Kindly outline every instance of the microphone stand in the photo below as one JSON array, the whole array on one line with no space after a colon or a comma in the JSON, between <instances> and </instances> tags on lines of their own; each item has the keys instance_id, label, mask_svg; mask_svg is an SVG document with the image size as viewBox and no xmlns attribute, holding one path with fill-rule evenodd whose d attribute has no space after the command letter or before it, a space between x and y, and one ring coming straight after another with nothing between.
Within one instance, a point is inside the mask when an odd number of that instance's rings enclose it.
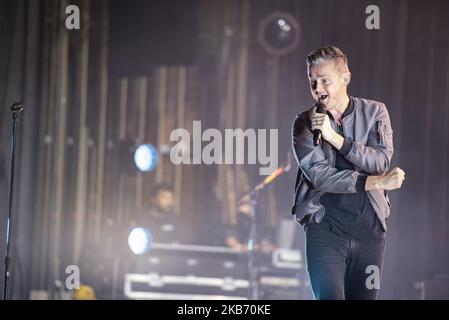
<instances>
[{"instance_id":1,"label":"microphone stand","mask_svg":"<svg viewBox=\"0 0 449 320\"><path fill-rule=\"evenodd\" d=\"M249 281L248 294L248 298L252 300L257 300L259 295L258 277L258 269L256 268L255 257L255 250L257 235L257 228L256 213L258 201L257 199L259 194L260 193L256 192L253 199L249 201L252 208L251 221L251 225L248 238L247 247L247 269Z\"/></svg>"},{"instance_id":2,"label":"microphone stand","mask_svg":"<svg viewBox=\"0 0 449 320\"><path fill-rule=\"evenodd\" d=\"M10 239L11 235L12 215L13 204L14 184L15 161L16 147L17 125L18 115L23 109L23 105L20 103L16 103L11 106L12 116L12 135L11 158L11 171L10 186L9 207L7 223L6 236L7 249L6 250L5 264L4 283L3 300L6 300L8 297L8 284L10 275L11 257L11 243Z\"/></svg>"},{"instance_id":3,"label":"microphone stand","mask_svg":"<svg viewBox=\"0 0 449 320\"><path fill-rule=\"evenodd\" d=\"M249 200L249 202L252 207L252 213L251 218L252 224L249 233L247 245L247 264L249 283L248 297L252 300L257 300L259 295L258 278L258 270L255 266L255 253L254 251L257 239L257 215L256 211L259 192L281 175L289 170L291 166L291 157L289 152L288 155L286 164L278 168L269 176L260 183L249 192L243 195L238 202L239 205Z\"/></svg>"},{"instance_id":4,"label":"microphone stand","mask_svg":"<svg viewBox=\"0 0 449 320\"><path fill-rule=\"evenodd\" d=\"M114 253L113 255L112 280L111 299L116 300L118 295L117 294L118 282L120 266L120 256L119 252L122 244L120 243L122 239L121 234L120 227L122 223L124 206L124 201L125 177L126 173L120 172L119 189L118 208L116 220L114 224L115 236L119 238L119 243L116 248L117 243L116 239L113 240L111 245L114 246L115 248L113 249Z\"/></svg>"}]
</instances>

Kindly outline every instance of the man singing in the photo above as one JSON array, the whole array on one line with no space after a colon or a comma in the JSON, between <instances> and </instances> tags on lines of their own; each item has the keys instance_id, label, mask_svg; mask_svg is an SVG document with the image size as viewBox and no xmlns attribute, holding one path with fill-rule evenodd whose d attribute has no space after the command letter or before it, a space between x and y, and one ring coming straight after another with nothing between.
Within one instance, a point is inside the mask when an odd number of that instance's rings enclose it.
<instances>
[{"instance_id":1,"label":"man singing","mask_svg":"<svg viewBox=\"0 0 449 320\"><path fill-rule=\"evenodd\" d=\"M400 188L405 177L404 171L399 168L389 169L393 151L392 129L388 112L385 104L375 101L348 96L347 88L351 78L346 55L339 49L333 46L327 46L311 52L307 58L307 70L310 83L311 93L317 104L308 110L298 115L293 123L292 136L293 147L299 167L295 187L295 200L292 212L297 222L304 226L306 234L306 248L307 268L315 299L376 299L378 295L380 278L382 270L387 228L386 221L390 211L390 203L386 191Z\"/></svg>"}]
</instances>

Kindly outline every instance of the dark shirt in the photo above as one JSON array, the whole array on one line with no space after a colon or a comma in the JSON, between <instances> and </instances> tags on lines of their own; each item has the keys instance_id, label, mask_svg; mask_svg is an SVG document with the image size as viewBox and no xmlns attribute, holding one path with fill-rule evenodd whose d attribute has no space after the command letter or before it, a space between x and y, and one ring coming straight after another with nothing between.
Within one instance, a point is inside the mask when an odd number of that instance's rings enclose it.
<instances>
[{"instance_id":1,"label":"dark shirt","mask_svg":"<svg viewBox=\"0 0 449 320\"><path fill-rule=\"evenodd\" d=\"M182 225L181 219L173 213L165 213L161 215L157 215L151 214L151 210L142 212L138 216L136 226L145 228L149 230L152 236L153 242L162 243L173 243L184 244L186 241L185 229Z\"/></svg>"},{"instance_id":2,"label":"dark shirt","mask_svg":"<svg viewBox=\"0 0 449 320\"><path fill-rule=\"evenodd\" d=\"M251 217L247 215L242 213L238 213L237 218L237 224L234 226L229 226L227 230L226 235L228 237L233 237L237 239L240 243L246 244L248 241L250 234L252 223L252 219Z\"/></svg>"},{"instance_id":3,"label":"dark shirt","mask_svg":"<svg viewBox=\"0 0 449 320\"><path fill-rule=\"evenodd\" d=\"M329 227L331 231L340 236L357 240L374 239L380 239L385 238L385 233L379 220L368 198L367 191L362 190L355 193L325 193L319 199L320 203L325 207L325 215L322 222ZM337 152L335 167L341 170L349 169L354 170L353 166L341 153ZM342 116L343 118L352 112L354 108L354 103L352 98L350 98L350 104ZM343 129L341 125L337 123L339 134L343 136ZM332 115L328 112L331 121L333 121Z\"/></svg>"},{"instance_id":4,"label":"dark shirt","mask_svg":"<svg viewBox=\"0 0 449 320\"><path fill-rule=\"evenodd\" d=\"M253 221L252 217L246 214L237 211L237 221L236 225L229 226L226 231L226 237L233 237L237 239L240 243L244 244L248 244L248 241L251 235ZM273 231L270 227L266 226L261 219L257 221L256 235L255 244L263 242L261 241L266 241L271 242L272 235Z\"/></svg>"}]
</instances>

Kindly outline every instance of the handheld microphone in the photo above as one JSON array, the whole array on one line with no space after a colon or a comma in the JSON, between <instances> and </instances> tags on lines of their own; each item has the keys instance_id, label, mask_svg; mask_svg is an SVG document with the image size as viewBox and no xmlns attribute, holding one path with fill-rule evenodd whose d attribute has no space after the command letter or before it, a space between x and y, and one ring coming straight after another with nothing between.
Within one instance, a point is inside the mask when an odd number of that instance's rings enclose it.
<instances>
[{"instance_id":1,"label":"handheld microphone","mask_svg":"<svg viewBox=\"0 0 449 320\"><path fill-rule=\"evenodd\" d=\"M314 146L318 146L320 144L322 132L318 129L314 129L316 130L313 130L313 138ZM324 115L327 111L325 107L320 103L318 102L316 106L316 113L324 113Z\"/></svg>"}]
</instances>

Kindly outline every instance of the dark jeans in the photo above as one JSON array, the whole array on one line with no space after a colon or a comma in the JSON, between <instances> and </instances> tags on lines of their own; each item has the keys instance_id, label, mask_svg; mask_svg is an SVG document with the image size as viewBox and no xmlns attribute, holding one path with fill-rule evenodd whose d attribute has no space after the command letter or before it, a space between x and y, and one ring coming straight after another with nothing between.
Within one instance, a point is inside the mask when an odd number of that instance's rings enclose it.
<instances>
[{"instance_id":1,"label":"dark jeans","mask_svg":"<svg viewBox=\"0 0 449 320\"><path fill-rule=\"evenodd\" d=\"M346 299L357 300L373 300L377 299L378 293L378 286L374 285L373 276L378 275L377 285L379 283L383 267L383 261L385 245L385 239L377 239L358 241L343 238L331 232L327 225L311 223L306 227L306 250L307 268L311 284L315 298L319 300L342 300ZM379 272L373 271L372 267L366 268L369 266L375 266Z\"/></svg>"}]
</instances>

